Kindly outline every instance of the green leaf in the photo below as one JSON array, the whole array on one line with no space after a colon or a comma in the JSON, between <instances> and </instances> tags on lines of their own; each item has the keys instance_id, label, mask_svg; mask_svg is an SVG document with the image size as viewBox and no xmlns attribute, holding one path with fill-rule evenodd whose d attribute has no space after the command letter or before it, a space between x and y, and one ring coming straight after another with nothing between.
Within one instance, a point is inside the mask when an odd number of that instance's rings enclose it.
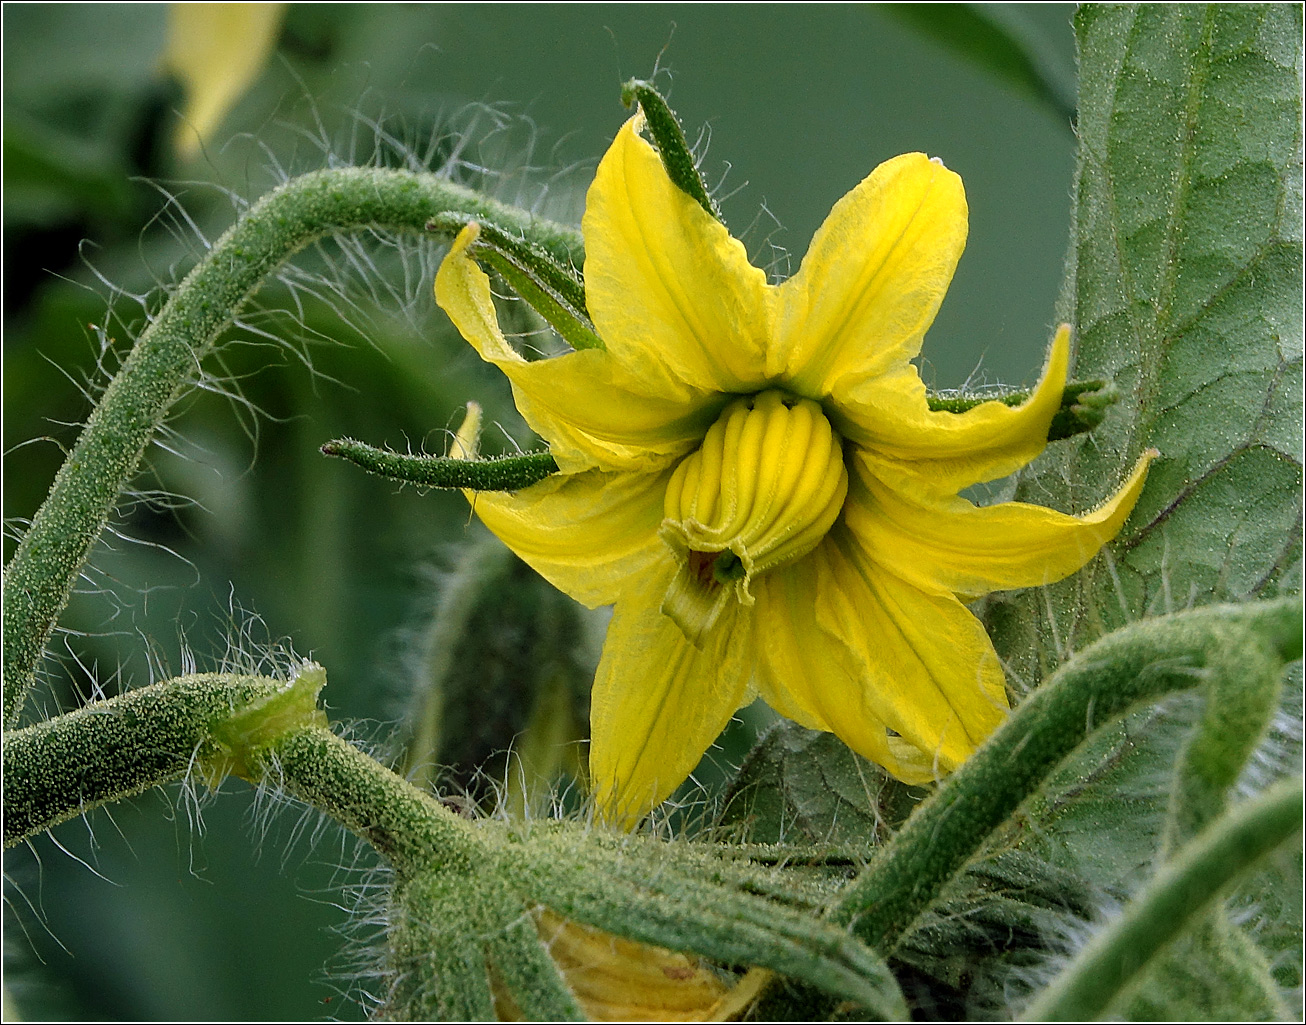
<instances>
[{"instance_id":1,"label":"green leaf","mask_svg":"<svg viewBox=\"0 0 1306 1025\"><path fill-rule=\"evenodd\" d=\"M1080 150L1072 247L1063 301L1077 326L1077 374L1114 380L1121 400L1089 438L1048 455L1021 484L1020 493L1073 510L1091 509L1108 495L1144 449L1160 450L1137 508L1107 558L1047 594L1031 593L1018 599L1020 612L993 610L994 639L1017 673L1037 681L1070 650L1123 622L1196 604L1276 593L1300 556L1302 367L1301 292L1300 7L1293 5L1144 5L1082 8L1076 19L1081 66Z\"/></svg>"},{"instance_id":2,"label":"green leaf","mask_svg":"<svg viewBox=\"0 0 1306 1025\"><path fill-rule=\"evenodd\" d=\"M927 791L898 783L881 768L855 754L832 734L809 730L788 721L780 721L758 741L728 789L716 826L740 832L742 838L754 843L847 844L862 848L883 841L892 827L905 818Z\"/></svg>"}]
</instances>

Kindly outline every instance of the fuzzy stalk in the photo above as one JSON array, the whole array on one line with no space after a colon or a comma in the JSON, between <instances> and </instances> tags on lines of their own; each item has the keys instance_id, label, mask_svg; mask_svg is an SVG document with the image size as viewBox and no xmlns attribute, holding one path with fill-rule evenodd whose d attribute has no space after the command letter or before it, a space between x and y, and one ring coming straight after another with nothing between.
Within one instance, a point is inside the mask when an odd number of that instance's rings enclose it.
<instances>
[{"instance_id":1,"label":"fuzzy stalk","mask_svg":"<svg viewBox=\"0 0 1306 1025\"><path fill-rule=\"evenodd\" d=\"M1217 899L1275 849L1301 833L1303 786L1301 778L1277 783L1251 803L1234 810L1210 824L1179 852L1106 930L1097 936L1023 1014L1024 1021L1092 1021L1107 1011L1110 1004L1170 941L1178 937L1212 907Z\"/></svg>"},{"instance_id":2,"label":"fuzzy stalk","mask_svg":"<svg viewBox=\"0 0 1306 1025\"><path fill-rule=\"evenodd\" d=\"M215 729L240 711L277 695L285 685L265 677L219 674L205 674L178 678L147 686L35 725L3 734L4 844L7 848L88 810L188 776L202 759Z\"/></svg>"},{"instance_id":3,"label":"fuzzy stalk","mask_svg":"<svg viewBox=\"0 0 1306 1025\"><path fill-rule=\"evenodd\" d=\"M986 839L1086 737L1138 705L1205 682L1209 702L1219 702L1242 688L1259 688L1265 701L1274 701L1284 663L1302 655L1301 598L1210 607L1139 622L1111 634L1074 656L1012 714L1008 721L917 811L832 907L830 915L839 924L849 924L866 943L886 955ZM1182 804L1210 800L1211 784L1208 776L1191 781L1179 776L1175 786L1191 790L1177 800Z\"/></svg>"},{"instance_id":4,"label":"fuzzy stalk","mask_svg":"<svg viewBox=\"0 0 1306 1025\"><path fill-rule=\"evenodd\" d=\"M471 873L489 857L472 824L324 727L312 727L288 732L262 750L263 766L270 780L280 784L287 793L320 810L370 844L389 861L401 878L441 867Z\"/></svg>"},{"instance_id":5,"label":"fuzzy stalk","mask_svg":"<svg viewBox=\"0 0 1306 1025\"><path fill-rule=\"evenodd\" d=\"M3 640L4 646L3 719L6 729L15 726L38 669L45 646L84 563L112 513L122 490L133 478L152 435L191 380L197 366L245 302L291 256L322 237L367 228L421 232L434 215L455 210L518 233L565 265L581 266L584 257L579 234L429 174L376 168L322 170L291 180L258 201L217 242L150 321L96 407L7 568L3 588Z\"/></svg>"}]
</instances>

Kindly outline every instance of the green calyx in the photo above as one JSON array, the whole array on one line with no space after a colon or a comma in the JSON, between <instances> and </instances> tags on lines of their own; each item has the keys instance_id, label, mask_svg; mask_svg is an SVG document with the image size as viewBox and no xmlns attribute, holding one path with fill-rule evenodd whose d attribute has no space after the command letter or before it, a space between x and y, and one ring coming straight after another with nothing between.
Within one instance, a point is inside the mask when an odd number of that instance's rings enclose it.
<instances>
[{"instance_id":1,"label":"green calyx","mask_svg":"<svg viewBox=\"0 0 1306 1025\"><path fill-rule=\"evenodd\" d=\"M337 439L321 447L323 454L342 458L378 476L423 487L480 491L517 491L539 482L557 471L556 459L548 452L534 452L521 455L470 459L423 455L406 455L381 449L350 439Z\"/></svg>"},{"instance_id":2,"label":"green calyx","mask_svg":"<svg viewBox=\"0 0 1306 1025\"><path fill-rule=\"evenodd\" d=\"M644 116L647 129L657 149L668 176L675 185L694 200L717 221L724 223L720 209L710 195L691 152L679 120L653 85L646 80L632 79L623 84L621 94L622 103L628 108L637 103Z\"/></svg>"},{"instance_id":3,"label":"green calyx","mask_svg":"<svg viewBox=\"0 0 1306 1025\"><path fill-rule=\"evenodd\" d=\"M493 1018L506 997L530 1020L574 1020L580 1015L576 999L536 928L536 913L542 908L565 923L647 945L707 957L719 963L771 969L865 1009L876 1020L905 1018L907 1005L886 963L846 931L794 906L794 891L783 867L759 865L722 851L591 831L578 824L553 823L516 830L485 821L476 829L484 851L474 866L437 866L401 880L394 895L390 941L391 970L398 981L385 1014L403 1020ZM608 940L607 971L622 974L621 953ZM642 996L633 977L626 1000L638 1006Z\"/></svg>"},{"instance_id":4,"label":"green calyx","mask_svg":"<svg viewBox=\"0 0 1306 1025\"><path fill-rule=\"evenodd\" d=\"M470 255L492 268L575 350L604 348L604 344L597 334L587 312L583 279L579 273L556 260L547 250L501 228L460 212L448 212L433 218L426 224L428 230L453 236L474 221L479 229L476 239L469 248Z\"/></svg>"},{"instance_id":5,"label":"green calyx","mask_svg":"<svg viewBox=\"0 0 1306 1025\"><path fill-rule=\"evenodd\" d=\"M1061 405L1049 425L1048 442L1063 440L1091 430L1102 422L1108 409L1119 401L1119 393L1113 382L1100 380L1068 381L1063 390ZM983 394L955 393L945 394L927 393L927 402L930 410L960 414L987 402L999 401L1008 406L1018 406L1027 401L1032 393L1027 389Z\"/></svg>"}]
</instances>

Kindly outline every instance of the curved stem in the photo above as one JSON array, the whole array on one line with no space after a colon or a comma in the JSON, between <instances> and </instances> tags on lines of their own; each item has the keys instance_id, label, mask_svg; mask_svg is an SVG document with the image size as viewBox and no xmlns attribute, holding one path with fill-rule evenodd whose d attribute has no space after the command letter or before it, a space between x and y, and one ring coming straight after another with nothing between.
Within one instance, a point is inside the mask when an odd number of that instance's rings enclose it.
<instances>
[{"instance_id":1,"label":"curved stem","mask_svg":"<svg viewBox=\"0 0 1306 1025\"><path fill-rule=\"evenodd\" d=\"M372 168L323 170L292 180L260 200L225 233L146 327L93 413L6 570L3 592L3 638L6 664L3 685L3 720L6 727L16 725L48 638L79 574L126 484L130 481L156 428L191 379L197 365L246 300L289 257L323 236L370 227L421 233L432 216L453 209L516 231L566 264L582 265L582 243L574 232L428 174Z\"/></svg>"},{"instance_id":2,"label":"curved stem","mask_svg":"<svg viewBox=\"0 0 1306 1025\"><path fill-rule=\"evenodd\" d=\"M270 778L289 793L334 819L374 847L402 876L444 867L471 871L487 861L483 842L476 837L472 824L324 727L314 727L287 732L262 750L263 765Z\"/></svg>"},{"instance_id":3,"label":"curved stem","mask_svg":"<svg viewBox=\"0 0 1306 1025\"><path fill-rule=\"evenodd\" d=\"M1209 702L1222 701L1222 691L1258 685L1273 701L1284 662L1302 655L1301 599L1281 601L1210 607L1137 623L1106 637L1075 656L1015 711L1009 720L923 805L845 892L829 914L840 924L850 923L863 940L886 955L913 922L988 837L1085 737L1138 704L1207 681ZM1223 658L1225 652L1237 652L1238 659Z\"/></svg>"},{"instance_id":4,"label":"curved stem","mask_svg":"<svg viewBox=\"0 0 1306 1025\"><path fill-rule=\"evenodd\" d=\"M1302 829L1303 784L1299 778L1275 785L1256 801L1226 815L1208 827L1167 864L1109 928L1095 938L1023 1014L1025 1021L1092 1021L1105 1012L1114 998L1168 943L1198 919L1232 883Z\"/></svg>"}]
</instances>

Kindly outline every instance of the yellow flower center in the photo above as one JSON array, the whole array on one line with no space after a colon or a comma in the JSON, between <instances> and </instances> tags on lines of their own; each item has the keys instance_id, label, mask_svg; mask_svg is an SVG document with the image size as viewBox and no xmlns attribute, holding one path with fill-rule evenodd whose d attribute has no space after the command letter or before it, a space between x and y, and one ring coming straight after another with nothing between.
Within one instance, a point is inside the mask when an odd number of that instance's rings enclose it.
<instances>
[{"instance_id":1,"label":"yellow flower center","mask_svg":"<svg viewBox=\"0 0 1306 1025\"><path fill-rule=\"evenodd\" d=\"M707 433L700 449L680 462L667 487L660 535L679 559L678 571L663 601L662 612L673 619L692 643L699 644L732 598L752 606L751 578L812 551L831 527L842 507L849 483L840 441L818 404L774 389L731 402Z\"/></svg>"}]
</instances>

